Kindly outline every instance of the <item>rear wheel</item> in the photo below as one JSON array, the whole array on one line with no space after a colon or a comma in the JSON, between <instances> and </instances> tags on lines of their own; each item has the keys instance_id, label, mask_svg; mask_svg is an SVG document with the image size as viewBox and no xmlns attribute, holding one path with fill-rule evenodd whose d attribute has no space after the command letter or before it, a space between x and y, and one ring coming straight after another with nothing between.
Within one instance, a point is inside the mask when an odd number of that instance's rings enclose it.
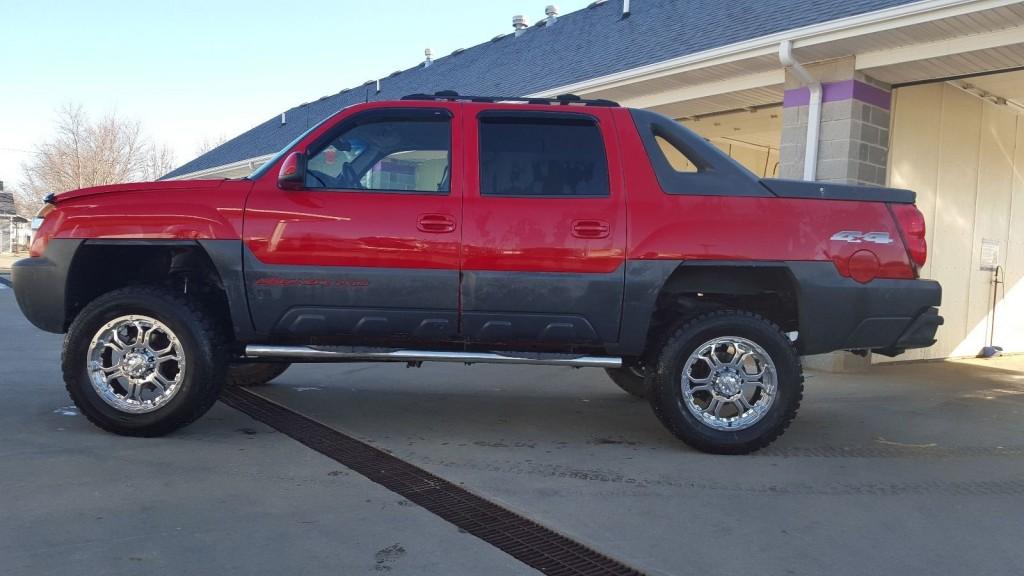
<instances>
[{"instance_id":1,"label":"rear wheel","mask_svg":"<svg viewBox=\"0 0 1024 576\"><path fill-rule=\"evenodd\" d=\"M799 357L791 343L778 327L757 315L738 311L721 311L702 316L687 322L670 336L659 353L657 371L653 376L649 399L655 413L668 430L689 445L702 451L724 454L741 454L755 451L769 444L784 432L796 414L803 393L803 378Z\"/></svg>"},{"instance_id":2,"label":"rear wheel","mask_svg":"<svg viewBox=\"0 0 1024 576\"><path fill-rule=\"evenodd\" d=\"M155 287L131 287L114 291L99 297L84 308L72 324L65 339L62 367L67 390L80 412L101 429L119 434L134 436L161 436L186 425L203 415L217 399L224 380L225 358L222 338L214 322L190 301L171 291Z\"/></svg>"},{"instance_id":3,"label":"rear wheel","mask_svg":"<svg viewBox=\"0 0 1024 576\"><path fill-rule=\"evenodd\" d=\"M248 363L246 364L231 364L227 371L226 386L231 387L239 386L244 387L265 385L285 372L289 367L290 363Z\"/></svg>"},{"instance_id":4,"label":"rear wheel","mask_svg":"<svg viewBox=\"0 0 1024 576\"><path fill-rule=\"evenodd\" d=\"M624 366L620 368L607 368L606 372L613 382L630 395L640 399L646 398L649 384L648 379L641 368L637 366Z\"/></svg>"}]
</instances>

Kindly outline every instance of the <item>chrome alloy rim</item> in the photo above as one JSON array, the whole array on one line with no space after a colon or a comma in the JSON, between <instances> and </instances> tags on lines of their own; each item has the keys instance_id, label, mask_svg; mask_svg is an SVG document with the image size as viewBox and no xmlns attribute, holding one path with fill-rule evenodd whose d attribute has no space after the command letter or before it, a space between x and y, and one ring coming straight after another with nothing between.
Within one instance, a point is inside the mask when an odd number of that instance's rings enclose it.
<instances>
[{"instance_id":1,"label":"chrome alloy rim","mask_svg":"<svg viewBox=\"0 0 1024 576\"><path fill-rule=\"evenodd\" d=\"M88 352L87 369L92 386L105 403L122 412L137 414L152 412L169 402L180 390L186 367L186 360L182 345L176 336L166 325L150 317L138 315L117 317L100 328L92 339Z\"/></svg>"},{"instance_id":2,"label":"chrome alloy rim","mask_svg":"<svg viewBox=\"0 0 1024 576\"><path fill-rule=\"evenodd\" d=\"M690 413L707 426L716 430L735 431L749 428L762 419L770 409L777 394L777 372L773 362L765 350L750 340L738 337L726 336L711 340L696 348L684 364L681 383L684 402Z\"/></svg>"}]
</instances>

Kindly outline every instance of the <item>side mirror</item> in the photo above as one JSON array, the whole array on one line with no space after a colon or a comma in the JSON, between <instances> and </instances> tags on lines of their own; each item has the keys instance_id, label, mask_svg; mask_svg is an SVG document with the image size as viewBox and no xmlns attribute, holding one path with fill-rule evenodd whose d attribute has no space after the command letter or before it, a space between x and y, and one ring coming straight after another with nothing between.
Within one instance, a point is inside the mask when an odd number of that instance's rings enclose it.
<instances>
[{"instance_id":1,"label":"side mirror","mask_svg":"<svg viewBox=\"0 0 1024 576\"><path fill-rule=\"evenodd\" d=\"M292 152L287 156L280 169L278 177L278 184L279 188L287 190L298 190L304 188L305 184L306 170L306 157L304 153L300 152Z\"/></svg>"}]
</instances>

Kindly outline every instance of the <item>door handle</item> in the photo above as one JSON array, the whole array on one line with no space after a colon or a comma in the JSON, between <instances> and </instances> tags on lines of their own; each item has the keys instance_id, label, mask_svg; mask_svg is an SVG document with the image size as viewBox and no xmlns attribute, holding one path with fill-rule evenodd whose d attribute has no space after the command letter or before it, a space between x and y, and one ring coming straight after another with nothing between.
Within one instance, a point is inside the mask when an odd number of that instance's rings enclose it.
<instances>
[{"instance_id":1,"label":"door handle","mask_svg":"<svg viewBox=\"0 0 1024 576\"><path fill-rule=\"evenodd\" d=\"M589 239L594 239L607 238L611 229L607 222L596 220L578 220L573 222L572 227L572 235L578 238Z\"/></svg>"},{"instance_id":2,"label":"door handle","mask_svg":"<svg viewBox=\"0 0 1024 576\"><path fill-rule=\"evenodd\" d=\"M450 233L456 231L456 222L454 217L446 214L423 214L418 217L417 226L420 231L428 233Z\"/></svg>"}]
</instances>

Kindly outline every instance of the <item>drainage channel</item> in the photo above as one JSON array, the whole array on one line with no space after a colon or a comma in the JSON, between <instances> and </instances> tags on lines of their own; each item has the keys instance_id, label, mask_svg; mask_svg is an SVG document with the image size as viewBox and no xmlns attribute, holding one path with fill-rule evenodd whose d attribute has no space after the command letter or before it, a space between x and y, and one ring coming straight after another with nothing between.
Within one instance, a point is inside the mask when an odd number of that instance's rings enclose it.
<instances>
[{"instance_id":1,"label":"drainage channel","mask_svg":"<svg viewBox=\"0 0 1024 576\"><path fill-rule=\"evenodd\" d=\"M233 388L224 391L221 401L362 475L372 481L413 502L459 528L479 538L545 574L564 576L610 576L614 575L643 576L640 572L571 539L412 464L300 414L244 388Z\"/></svg>"}]
</instances>

